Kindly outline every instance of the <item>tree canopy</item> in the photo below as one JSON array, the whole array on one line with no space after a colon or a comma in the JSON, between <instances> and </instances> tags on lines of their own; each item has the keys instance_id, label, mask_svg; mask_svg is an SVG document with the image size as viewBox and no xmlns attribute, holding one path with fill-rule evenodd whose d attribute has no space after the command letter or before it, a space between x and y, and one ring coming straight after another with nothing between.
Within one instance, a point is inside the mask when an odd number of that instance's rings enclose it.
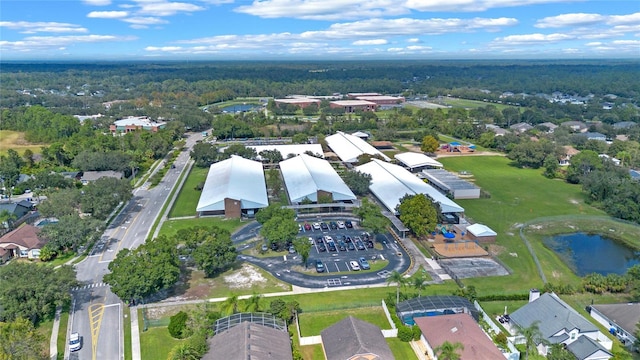
<instances>
[{"instance_id":1,"label":"tree canopy","mask_svg":"<svg viewBox=\"0 0 640 360\"><path fill-rule=\"evenodd\" d=\"M438 223L438 213L437 209L434 205L432 200L423 194L418 194L411 196L406 196L401 199L397 209L400 215L400 219L406 226L412 230L416 236L420 237L428 235L430 232L434 231Z\"/></svg>"},{"instance_id":2,"label":"tree canopy","mask_svg":"<svg viewBox=\"0 0 640 360\"><path fill-rule=\"evenodd\" d=\"M355 170L349 170L342 172L341 176L346 185L352 190L355 195L360 196L365 196L368 192L372 177L368 174Z\"/></svg>"}]
</instances>

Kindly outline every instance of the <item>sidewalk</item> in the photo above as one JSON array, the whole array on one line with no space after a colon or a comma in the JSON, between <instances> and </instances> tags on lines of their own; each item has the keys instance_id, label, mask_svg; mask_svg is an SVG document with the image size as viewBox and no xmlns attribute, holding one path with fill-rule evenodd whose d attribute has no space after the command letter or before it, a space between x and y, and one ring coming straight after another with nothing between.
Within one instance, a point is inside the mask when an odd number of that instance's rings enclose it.
<instances>
[{"instance_id":1,"label":"sidewalk","mask_svg":"<svg viewBox=\"0 0 640 360\"><path fill-rule=\"evenodd\" d=\"M140 334L139 327L137 306L135 307L130 307L131 334L131 346L132 360L141 360L140 338Z\"/></svg>"},{"instance_id":2,"label":"sidewalk","mask_svg":"<svg viewBox=\"0 0 640 360\"><path fill-rule=\"evenodd\" d=\"M56 359L58 354L57 343L58 336L60 324L61 308L58 307L56 310L52 330L50 341L49 348L50 359Z\"/></svg>"}]
</instances>

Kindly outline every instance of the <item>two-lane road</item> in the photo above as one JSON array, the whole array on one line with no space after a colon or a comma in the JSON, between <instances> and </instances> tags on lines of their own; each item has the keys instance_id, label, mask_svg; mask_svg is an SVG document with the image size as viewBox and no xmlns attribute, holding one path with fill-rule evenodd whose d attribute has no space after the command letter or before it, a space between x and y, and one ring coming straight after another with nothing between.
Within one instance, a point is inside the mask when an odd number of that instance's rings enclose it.
<instances>
[{"instance_id":1,"label":"two-lane road","mask_svg":"<svg viewBox=\"0 0 640 360\"><path fill-rule=\"evenodd\" d=\"M161 183L151 189L146 184L135 190L133 198L127 203L122 211L105 231L99 242L84 261L76 265L77 278L83 285L73 291L73 302L71 312L69 332L78 332L83 338L82 350L69 354L68 345L65 350L65 359L111 359L115 360L124 358L124 346L122 309L125 305L114 295L103 281L104 274L108 273L108 265L122 248L135 248L145 241L152 225L161 212L163 206L189 159L189 153L194 144L203 137L198 133L188 136L184 149L174 163L176 169L169 169Z\"/></svg>"}]
</instances>

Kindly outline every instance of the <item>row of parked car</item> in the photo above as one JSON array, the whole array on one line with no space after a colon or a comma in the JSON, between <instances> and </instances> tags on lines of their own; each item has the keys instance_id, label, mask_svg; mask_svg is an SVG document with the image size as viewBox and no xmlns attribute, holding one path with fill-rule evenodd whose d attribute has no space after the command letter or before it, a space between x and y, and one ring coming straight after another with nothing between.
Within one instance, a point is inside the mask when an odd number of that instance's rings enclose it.
<instances>
[{"instance_id":1,"label":"row of parked car","mask_svg":"<svg viewBox=\"0 0 640 360\"><path fill-rule=\"evenodd\" d=\"M340 235L336 235L335 239L330 236L320 236L316 237L316 245L319 252L323 252L327 251L333 252L338 251L346 251L365 250L365 248L373 248L374 245L368 233L363 233L362 236L353 236L355 237Z\"/></svg>"},{"instance_id":2,"label":"row of parked car","mask_svg":"<svg viewBox=\"0 0 640 360\"><path fill-rule=\"evenodd\" d=\"M344 221L317 222L311 223L306 222L303 224L299 224L299 231L324 231L342 229L349 229L353 228L353 224L351 220L346 220Z\"/></svg>"},{"instance_id":3,"label":"row of parked car","mask_svg":"<svg viewBox=\"0 0 640 360\"><path fill-rule=\"evenodd\" d=\"M370 265L367 260L363 257L361 257L357 260L358 261L354 260L349 261L349 266L352 271L366 270L370 270ZM323 262L319 259L317 259L316 262L315 266L317 273L321 273L325 272L326 268L326 267Z\"/></svg>"}]
</instances>

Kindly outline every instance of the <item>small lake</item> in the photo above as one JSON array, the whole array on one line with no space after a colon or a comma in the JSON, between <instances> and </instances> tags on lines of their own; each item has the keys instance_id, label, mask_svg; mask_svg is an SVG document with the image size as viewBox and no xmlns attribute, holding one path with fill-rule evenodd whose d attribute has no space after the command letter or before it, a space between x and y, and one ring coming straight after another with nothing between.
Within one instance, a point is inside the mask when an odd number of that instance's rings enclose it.
<instances>
[{"instance_id":1,"label":"small lake","mask_svg":"<svg viewBox=\"0 0 640 360\"><path fill-rule=\"evenodd\" d=\"M248 104L235 104L237 105L233 105L221 108L220 110L226 113L231 113L246 112L254 110L254 109L259 107L258 105Z\"/></svg>"},{"instance_id":2,"label":"small lake","mask_svg":"<svg viewBox=\"0 0 640 360\"><path fill-rule=\"evenodd\" d=\"M637 251L621 243L600 235L593 235L582 233L575 233L571 234L558 235L543 239L544 244L558 254L577 275L582 276L592 273L598 273L604 275L611 273L624 274L629 267L640 263L640 251Z\"/></svg>"}]
</instances>

